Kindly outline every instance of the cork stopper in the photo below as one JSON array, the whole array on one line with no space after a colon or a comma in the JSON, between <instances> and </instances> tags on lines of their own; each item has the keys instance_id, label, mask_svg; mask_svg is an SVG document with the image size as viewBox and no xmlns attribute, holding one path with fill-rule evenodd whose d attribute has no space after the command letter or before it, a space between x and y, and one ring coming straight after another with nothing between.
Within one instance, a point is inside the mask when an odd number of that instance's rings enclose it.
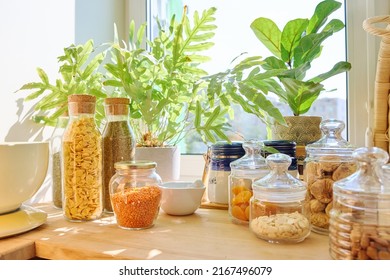
<instances>
[{"instance_id":1,"label":"cork stopper","mask_svg":"<svg viewBox=\"0 0 390 280\"><path fill-rule=\"evenodd\" d=\"M85 94L76 94L68 96L68 110L70 115L87 114L94 114L95 110L96 97L91 95Z\"/></svg>"},{"instance_id":2,"label":"cork stopper","mask_svg":"<svg viewBox=\"0 0 390 280\"><path fill-rule=\"evenodd\" d=\"M111 97L113 98L107 98L105 99L105 103L106 115L128 115L129 109L129 105L130 101L129 98L115 97Z\"/></svg>"}]
</instances>

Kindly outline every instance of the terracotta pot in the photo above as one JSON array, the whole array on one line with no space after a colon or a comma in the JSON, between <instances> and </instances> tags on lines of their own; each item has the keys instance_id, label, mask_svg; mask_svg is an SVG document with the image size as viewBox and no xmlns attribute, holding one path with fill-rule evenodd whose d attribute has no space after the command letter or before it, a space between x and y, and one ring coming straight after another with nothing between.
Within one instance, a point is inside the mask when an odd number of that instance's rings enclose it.
<instances>
[{"instance_id":1,"label":"terracotta pot","mask_svg":"<svg viewBox=\"0 0 390 280\"><path fill-rule=\"evenodd\" d=\"M320 124L322 120L322 117L314 116L285 116L287 127L279 124L274 124L272 128L272 140L287 140L296 142L297 146L305 146L309 143L317 141L321 138L322 134L320 128Z\"/></svg>"},{"instance_id":2,"label":"terracotta pot","mask_svg":"<svg viewBox=\"0 0 390 280\"><path fill-rule=\"evenodd\" d=\"M156 162L157 164L156 172L158 173L164 182L175 181L179 180L180 176L180 148L176 146L172 146L168 147L136 147L135 154L135 160L148 160Z\"/></svg>"}]
</instances>

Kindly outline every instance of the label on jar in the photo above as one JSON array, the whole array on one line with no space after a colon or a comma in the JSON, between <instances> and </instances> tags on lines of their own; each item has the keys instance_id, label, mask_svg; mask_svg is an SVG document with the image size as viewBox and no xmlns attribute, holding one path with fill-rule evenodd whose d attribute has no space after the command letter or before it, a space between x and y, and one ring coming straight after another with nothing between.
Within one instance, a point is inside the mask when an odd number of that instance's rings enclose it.
<instances>
[{"instance_id":1,"label":"label on jar","mask_svg":"<svg viewBox=\"0 0 390 280\"><path fill-rule=\"evenodd\" d=\"M228 183L229 179L230 171L220 171L211 169L210 171L207 189L208 187L208 198L210 202L222 204L228 204Z\"/></svg>"}]
</instances>

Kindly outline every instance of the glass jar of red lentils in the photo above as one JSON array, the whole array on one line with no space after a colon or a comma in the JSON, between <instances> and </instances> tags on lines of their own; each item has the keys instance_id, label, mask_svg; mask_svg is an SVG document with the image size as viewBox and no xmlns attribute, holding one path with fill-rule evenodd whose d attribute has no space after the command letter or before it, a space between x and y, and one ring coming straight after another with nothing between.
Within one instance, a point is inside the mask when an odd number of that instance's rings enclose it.
<instances>
[{"instance_id":1,"label":"glass jar of red lentils","mask_svg":"<svg viewBox=\"0 0 390 280\"><path fill-rule=\"evenodd\" d=\"M161 188L162 181L160 176L156 172L156 168L157 164L155 162L138 160L139 161L126 161L116 162L114 165L116 171L110 181L109 185L110 197L113 210L118 226L124 229L138 230L152 227L156 221L159 211L162 193Z\"/></svg>"}]
</instances>

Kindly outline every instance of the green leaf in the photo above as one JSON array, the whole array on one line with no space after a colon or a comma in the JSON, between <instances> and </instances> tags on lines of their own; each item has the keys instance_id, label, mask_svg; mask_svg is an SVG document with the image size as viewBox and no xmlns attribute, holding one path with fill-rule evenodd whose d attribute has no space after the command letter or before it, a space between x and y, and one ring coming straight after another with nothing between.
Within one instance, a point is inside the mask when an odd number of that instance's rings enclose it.
<instances>
[{"instance_id":1,"label":"green leaf","mask_svg":"<svg viewBox=\"0 0 390 280\"><path fill-rule=\"evenodd\" d=\"M281 36L281 57L284 62L290 64L292 59L294 55L294 50L298 45L303 33L308 25L308 19L295 19L288 22L283 29Z\"/></svg>"},{"instance_id":2,"label":"green leaf","mask_svg":"<svg viewBox=\"0 0 390 280\"><path fill-rule=\"evenodd\" d=\"M44 93L45 91L45 89L43 88L39 90L30 94L23 99L26 101L32 100L38 97Z\"/></svg>"},{"instance_id":3,"label":"green leaf","mask_svg":"<svg viewBox=\"0 0 390 280\"><path fill-rule=\"evenodd\" d=\"M272 57L266 57L268 58L264 59L265 64L262 65L262 68L265 70L282 69L288 69L286 63L280 59L279 59L275 57L271 56Z\"/></svg>"},{"instance_id":4,"label":"green leaf","mask_svg":"<svg viewBox=\"0 0 390 280\"><path fill-rule=\"evenodd\" d=\"M298 81L298 80L287 78L281 79L281 81L285 88L287 95L287 101L291 109L296 116L306 113L310 108L313 102L317 99L319 95L323 90L323 85L318 83Z\"/></svg>"},{"instance_id":5,"label":"green leaf","mask_svg":"<svg viewBox=\"0 0 390 280\"><path fill-rule=\"evenodd\" d=\"M324 25L327 20L329 15L330 15L341 7L342 3L332 0L327 0L320 2L316 7L313 16L310 18L306 33L309 34L318 32L319 28Z\"/></svg>"},{"instance_id":6,"label":"green leaf","mask_svg":"<svg viewBox=\"0 0 390 280\"><path fill-rule=\"evenodd\" d=\"M343 61L335 64L332 69L327 72L321 74L309 80L310 81L316 83L320 83L325 80L338 74L346 72L350 70L351 68L351 64L348 62L343 62Z\"/></svg>"},{"instance_id":7,"label":"green leaf","mask_svg":"<svg viewBox=\"0 0 390 280\"><path fill-rule=\"evenodd\" d=\"M256 36L272 54L281 59L281 32L277 25L270 19L261 17L256 19L252 22L250 26Z\"/></svg>"},{"instance_id":8,"label":"green leaf","mask_svg":"<svg viewBox=\"0 0 390 280\"><path fill-rule=\"evenodd\" d=\"M38 67L37 70L39 76L44 84L47 85L49 84L49 80L47 75L44 70Z\"/></svg>"},{"instance_id":9,"label":"green leaf","mask_svg":"<svg viewBox=\"0 0 390 280\"><path fill-rule=\"evenodd\" d=\"M27 83L22 86L18 91L22 90L37 89L45 88L46 86L44 84L36 82L29 82L31 83Z\"/></svg>"},{"instance_id":10,"label":"green leaf","mask_svg":"<svg viewBox=\"0 0 390 280\"><path fill-rule=\"evenodd\" d=\"M199 100L198 102L197 100L195 114L194 125L197 130L199 128L201 124L201 120L202 108Z\"/></svg>"},{"instance_id":11,"label":"green leaf","mask_svg":"<svg viewBox=\"0 0 390 280\"><path fill-rule=\"evenodd\" d=\"M90 62L81 75L81 79L84 80L88 79L89 76L96 70L97 70L104 58L104 54L102 53L98 53L95 58Z\"/></svg>"},{"instance_id":12,"label":"green leaf","mask_svg":"<svg viewBox=\"0 0 390 280\"><path fill-rule=\"evenodd\" d=\"M321 51L321 44L324 40L332 35L332 32L325 32L321 33L315 34L310 34L302 38L294 53L294 67L297 67L301 65L306 62L310 62L316 58L317 57L318 57Z\"/></svg>"},{"instance_id":13,"label":"green leaf","mask_svg":"<svg viewBox=\"0 0 390 280\"><path fill-rule=\"evenodd\" d=\"M283 117L278 108L275 107L272 102L271 102L265 97L263 93L247 86L244 84L240 84L240 85L239 89L241 93L254 103L259 108L265 111L268 115L276 120L281 123L285 123L285 121Z\"/></svg>"},{"instance_id":14,"label":"green leaf","mask_svg":"<svg viewBox=\"0 0 390 280\"><path fill-rule=\"evenodd\" d=\"M221 110L220 106L219 106L215 107L215 108L212 113L207 120L204 126L206 128L210 127L213 123L219 116Z\"/></svg>"},{"instance_id":15,"label":"green leaf","mask_svg":"<svg viewBox=\"0 0 390 280\"><path fill-rule=\"evenodd\" d=\"M344 23L341 20L337 19L332 19L324 28L322 32L330 32L335 33L341 30L345 27Z\"/></svg>"}]
</instances>

